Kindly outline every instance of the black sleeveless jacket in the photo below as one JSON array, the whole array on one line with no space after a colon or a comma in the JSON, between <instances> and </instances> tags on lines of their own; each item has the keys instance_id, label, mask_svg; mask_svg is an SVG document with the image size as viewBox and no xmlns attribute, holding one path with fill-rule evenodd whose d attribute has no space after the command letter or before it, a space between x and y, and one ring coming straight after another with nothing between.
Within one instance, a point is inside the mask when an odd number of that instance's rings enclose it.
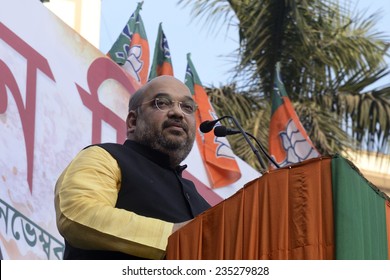
<instances>
[{"instance_id":1,"label":"black sleeveless jacket","mask_svg":"<svg viewBox=\"0 0 390 280\"><path fill-rule=\"evenodd\" d=\"M121 170L121 176L122 182L115 208L127 209L140 215L159 219L174 223L190 220L210 207L210 205L199 195L192 181L185 179L180 175L186 166L179 166L175 169L169 168L169 157L166 155L130 140L127 140L124 145L111 143L97 144L110 153L116 160ZM64 258L69 259L139 259L138 257L129 255L119 252L88 250L84 250L72 247L66 242Z\"/></svg>"}]
</instances>

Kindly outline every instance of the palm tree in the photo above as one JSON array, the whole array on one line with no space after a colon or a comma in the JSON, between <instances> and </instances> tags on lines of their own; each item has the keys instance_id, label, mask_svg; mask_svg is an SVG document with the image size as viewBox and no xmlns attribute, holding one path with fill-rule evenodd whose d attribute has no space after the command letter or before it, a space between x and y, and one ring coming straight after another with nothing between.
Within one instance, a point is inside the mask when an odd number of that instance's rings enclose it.
<instances>
[{"instance_id":1,"label":"palm tree","mask_svg":"<svg viewBox=\"0 0 390 280\"><path fill-rule=\"evenodd\" d=\"M299 116L310 137L322 154L340 153L350 148L355 149L359 147L385 153L390 152L390 84L382 88L371 90L365 89L382 78L390 76L385 61L390 43L382 33L376 33L372 31L378 16L375 14L367 18L351 14L348 5L342 6L336 1L324 1L311 0L303 1L281 0L180 0L178 4L191 5L194 16L205 16L209 19L224 18L227 24L238 24L240 44L236 54L240 58L233 79L228 85L217 88L211 87L207 89L212 103L219 115L231 114L237 116L245 129L257 137L263 144L267 144L270 115L270 103L276 63L280 61L283 82ZM240 137L230 140L235 153L257 168L257 159L245 149L241 149ZM237 102L235 106L231 106L232 97Z\"/></svg>"}]
</instances>

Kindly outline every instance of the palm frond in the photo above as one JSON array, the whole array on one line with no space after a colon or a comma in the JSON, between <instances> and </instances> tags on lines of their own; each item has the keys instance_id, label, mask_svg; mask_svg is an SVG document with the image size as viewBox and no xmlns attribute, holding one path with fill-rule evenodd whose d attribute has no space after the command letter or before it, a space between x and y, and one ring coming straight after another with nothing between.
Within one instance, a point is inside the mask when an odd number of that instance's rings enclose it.
<instances>
[{"instance_id":1,"label":"palm frond","mask_svg":"<svg viewBox=\"0 0 390 280\"><path fill-rule=\"evenodd\" d=\"M333 153L358 147L388 151L390 138L390 84L381 88L373 88L372 85L389 77L390 71L384 60L385 56L389 56L390 37L374 29L379 14L365 15L351 12L352 1L324 0L308 0L304 1L284 0L181 0L180 3L193 4L195 16L205 15L208 21L214 17L225 19L228 25L237 24L239 33L239 45L237 51L239 62L235 70L234 85L209 90L210 97L219 115L230 114L238 117L243 127L267 144L270 105L276 62L280 61L283 80L287 93L296 107L297 112L312 140L322 153ZM243 149L237 135L232 144L239 151ZM252 160L253 156L242 151L244 157ZM256 159L252 163L256 165Z\"/></svg>"}]
</instances>

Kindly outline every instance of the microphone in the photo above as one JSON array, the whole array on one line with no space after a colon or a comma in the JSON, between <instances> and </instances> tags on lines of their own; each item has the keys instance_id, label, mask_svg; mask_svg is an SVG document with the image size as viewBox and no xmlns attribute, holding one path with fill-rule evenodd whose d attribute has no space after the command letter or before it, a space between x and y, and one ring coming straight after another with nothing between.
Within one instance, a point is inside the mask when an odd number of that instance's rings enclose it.
<instances>
[{"instance_id":1,"label":"microphone","mask_svg":"<svg viewBox=\"0 0 390 280\"><path fill-rule=\"evenodd\" d=\"M225 118L228 118L232 120L237 128L239 129L239 133L241 133L245 139L256 156L259 162L262 169L267 169L267 168L260 155L258 150L255 148L253 144L249 139L247 134L243 129L237 120L232 116L226 115L216 120L203 122L199 127L201 132L206 133L211 131L217 122Z\"/></svg>"},{"instance_id":2,"label":"microphone","mask_svg":"<svg viewBox=\"0 0 390 280\"><path fill-rule=\"evenodd\" d=\"M240 133L240 131L239 130L231 129L221 125L222 126L219 126L215 127L214 131L214 135L218 137L225 137L228 135L232 135ZM257 139L257 138L250 133L245 131L243 132L245 133L255 140L255 141L263 153L275 166L275 167L280 168L279 164L268 154L261 143Z\"/></svg>"},{"instance_id":3,"label":"microphone","mask_svg":"<svg viewBox=\"0 0 390 280\"><path fill-rule=\"evenodd\" d=\"M226 137L228 135L232 135L242 133L238 130L228 128L225 126L220 125L220 126L215 127L214 131L214 135L218 137Z\"/></svg>"},{"instance_id":4,"label":"microphone","mask_svg":"<svg viewBox=\"0 0 390 280\"><path fill-rule=\"evenodd\" d=\"M212 121L208 120L205 121L200 124L199 128L202 133L207 133L211 131L214 127L216 124L216 123L225 118L230 117L228 116L224 116L218 119Z\"/></svg>"}]
</instances>

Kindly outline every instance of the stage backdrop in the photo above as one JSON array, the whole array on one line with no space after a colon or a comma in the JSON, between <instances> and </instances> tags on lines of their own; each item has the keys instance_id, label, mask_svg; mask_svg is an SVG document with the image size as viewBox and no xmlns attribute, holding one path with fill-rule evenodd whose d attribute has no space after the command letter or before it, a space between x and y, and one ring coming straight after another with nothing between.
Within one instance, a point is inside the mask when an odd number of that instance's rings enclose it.
<instances>
[{"instance_id":1,"label":"stage backdrop","mask_svg":"<svg viewBox=\"0 0 390 280\"><path fill-rule=\"evenodd\" d=\"M0 239L1 259L62 259L64 243L56 228L53 190L58 176L79 150L90 144L110 141L122 143L125 139L125 121L128 101L135 89L135 85L127 74L118 66L48 10L40 1L18 0L10 1L0 0L0 113ZM201 193L214 205L224 198L231 196L247 182L259 176L258 172L252 169L241 160L237 159L243 175L239 181L215 191L210 189L208 179L196 146L185 163L190 165L186 176L195 180Z\"/></svg>"}]
</instances>

